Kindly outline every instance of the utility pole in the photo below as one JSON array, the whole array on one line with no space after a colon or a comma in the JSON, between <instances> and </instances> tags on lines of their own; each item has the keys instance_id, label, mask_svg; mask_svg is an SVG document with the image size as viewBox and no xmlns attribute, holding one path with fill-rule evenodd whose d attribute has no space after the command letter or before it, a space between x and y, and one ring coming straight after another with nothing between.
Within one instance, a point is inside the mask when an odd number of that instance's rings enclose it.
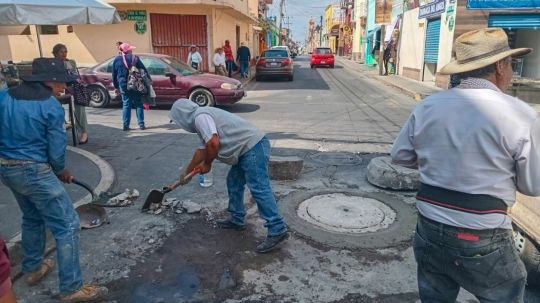
<instances>
[{"instance_id":1,"label":"utility pole","mask_svg":"<svg viewBox=\"0 0 540 303\"><path fill-rule=\"evenodd\" d=\"M282 33L283 26L284 8L285 0L281 0L280 3L280 16L279 33L279 45L282 45L283 40Z\"/></svg>"},{"instance_id":2,"label":"utility pole","mask_svg":"<svg viewBox=\"0 0 540 303\"><path fill-rule=\"evenodd\" d=\"M323 16L320 16L320 38L319 47L322 47L323 45L322 36L323 38Z\"/></svg>"}]
</instances>

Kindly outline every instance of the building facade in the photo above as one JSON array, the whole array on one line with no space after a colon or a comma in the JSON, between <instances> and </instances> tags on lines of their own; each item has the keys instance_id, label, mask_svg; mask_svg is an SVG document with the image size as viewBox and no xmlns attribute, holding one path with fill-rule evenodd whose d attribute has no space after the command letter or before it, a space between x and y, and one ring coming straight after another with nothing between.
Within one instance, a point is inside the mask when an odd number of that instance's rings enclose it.
<instances>
[{"instance_id":1,"label":"building facade","mask_svg":"<svg viewBox=\"0 0 540 303\"><path fill-rule=\"evenodd\" d=\"M44 55L49 55L55 43L63 43L68 47L70 58L76 60L80 66L89 66L113 56L117 53L115 45L117 41L129 42L137 47L137 53L160 53L173 56L183 61L187 60L190 45L196 45L204 59L202 67L205 71L212 69L211 58L216 48L224 44L224 40L230 40L234 50L242 41L253 50L258 49L258 41L255 26L258 14L259 0L220 0L219 2L211 0L107 0L108 3L116 7L122 19L122 23L110 25L85 25L43 26L39 27ZM29 61L39 56L36 38L36 27L20 27L13 32L0 34L0 42L3 46L0 50L0 57L16 62Z\"/></svg>"}]
</instances>

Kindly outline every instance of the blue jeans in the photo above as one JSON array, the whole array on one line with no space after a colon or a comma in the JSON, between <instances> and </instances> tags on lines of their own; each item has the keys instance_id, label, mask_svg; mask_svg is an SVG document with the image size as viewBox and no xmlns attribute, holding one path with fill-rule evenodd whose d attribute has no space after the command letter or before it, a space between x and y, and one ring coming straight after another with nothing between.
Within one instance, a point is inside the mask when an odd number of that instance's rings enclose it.
<instances>
[{"instance_id":1,"label":"blue jeans","mask_svg":"<svg viewBox=\"0 0 540 303\"><path fill-rule=\"evenodd\" d=\"M257 205L261 217L266 221L265 227L267 227L269 236L274 236L282 234L288 230L279 212L275 198L271 186L268 173L268 165L270 153L270 144L267 138L265 137L251 149L242 155L241 155L237 164L232 166L227 177L227 185L229 197L229 205L228 210L231 216L231 222L238 225L244 225L246 213L243 200L245 185L247 185Z\"/></svg>"},{"instance_id":2,"label":"blue jeans","mask_svg":"<svg viewBox=\"0 0 540 303\"><path fill-rule=\"evenodd\" d=\"M142 102L142 96L138 93L130 91L125 91L122 89L120 89L123 105L123 110L122 114L123 120L123 128L130 128L131 114L132 107L136 109L136 115L138 122L139 127L144 126L144 110Z\"/></svg>"},{"instance_id":3,"label":"blue jeans","mask_svg":"<svg viewBox=\"0 0 540 303\"><path fill-rule=\"evenodd\" d=\"M526 270L515 249L511 230L500 229L480 230L472 230L445 225L420 216L418 222L413 245L415 257L418 264L418 280L419 294L422 302L455 302L461 287L473 294L483 303L522 303L524 294L526 279Z\"/></svg>"},{"instance_id":4,"label":"blue jeans","mask_svg":"<svg viewBox=\"0 0 540 303\"><path fill-rule=\"evenodd\" d=\"M229 79L232 75L233 70L234 62L233 60L227 60L226 63L226 67L228 74Z\"/></svg>"},{"instance_id":5,"label":"blue jeans","mask_svg":"<svg viewBox=\"0 0 540 303\"><path fill-rule=\"evenodd\" d=\"M23 257L22 269L25 274L39 270L44 257L46 237L45 229L46 227L53 233L56 243L57 258L59 277L59 290L62 295L71 293L81 288L83 284L79 260L79 217L73 207L71 199L60 181L52 171L48 164L40 163L32 163L17 165L0 165L0 179L12 192L16 199L23 214L22 223L22 237Z\"/></svg>"},{"instance_id":6,"label":"blue jeans","mask_svg":"<svg viewBox=\"0 0 540 303\"><path fill-rule=\"evenodd\" d=\"M241 76L247 77L248 75L249 65L249 61L240 61L240 70Z\"/></svg>"}]
</instances>

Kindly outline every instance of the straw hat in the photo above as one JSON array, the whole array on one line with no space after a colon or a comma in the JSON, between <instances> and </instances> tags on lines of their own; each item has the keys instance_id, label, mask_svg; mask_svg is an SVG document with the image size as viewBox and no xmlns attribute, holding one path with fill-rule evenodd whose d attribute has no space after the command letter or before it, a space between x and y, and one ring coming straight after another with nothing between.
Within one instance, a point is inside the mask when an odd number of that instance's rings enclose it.
<instances>
[{"instance_id":1,"label":"straw hat","mask_svg":"<svg viewBox=\"0 0 540 303\"><path fill-rule=\"evenodd\" d=\"M468 32L458 37L454 44L454 48L456 55L456 59L444 66L439 73L444 74L457 74L475 70L492 64L510 56L522 56L531 52L532 48L524 48L510 49L508 42L508 38L504 30L500 28L486 28Z\"/></svg>"}]
</instances>

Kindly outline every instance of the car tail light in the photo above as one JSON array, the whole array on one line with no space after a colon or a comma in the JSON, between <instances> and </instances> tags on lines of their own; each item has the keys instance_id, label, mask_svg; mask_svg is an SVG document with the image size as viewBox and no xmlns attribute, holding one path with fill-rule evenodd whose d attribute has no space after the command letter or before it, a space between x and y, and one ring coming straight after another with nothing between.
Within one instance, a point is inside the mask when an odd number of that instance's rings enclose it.
<instances>
[{"instance_id":1,"label":"car tail light","mask_svg":"<svg viewBox=\"0 0 540 303\"><path fill-rule=\"evenodd\" d=\"M260 59L257 61L257 65L265 65L266 64L266 60L264 59Z\"/></svg>"},{"instance_id":2,"label":"car tail light","mask_svg":"<svg viewBox=\"0 0 540 303\"><path fill-rule=\"evenodd\" d=\"M285 59L282 63L283 65L287 65L291 64L291 60L287 58L288 59Z\"/></svg>"}]
</instances>

